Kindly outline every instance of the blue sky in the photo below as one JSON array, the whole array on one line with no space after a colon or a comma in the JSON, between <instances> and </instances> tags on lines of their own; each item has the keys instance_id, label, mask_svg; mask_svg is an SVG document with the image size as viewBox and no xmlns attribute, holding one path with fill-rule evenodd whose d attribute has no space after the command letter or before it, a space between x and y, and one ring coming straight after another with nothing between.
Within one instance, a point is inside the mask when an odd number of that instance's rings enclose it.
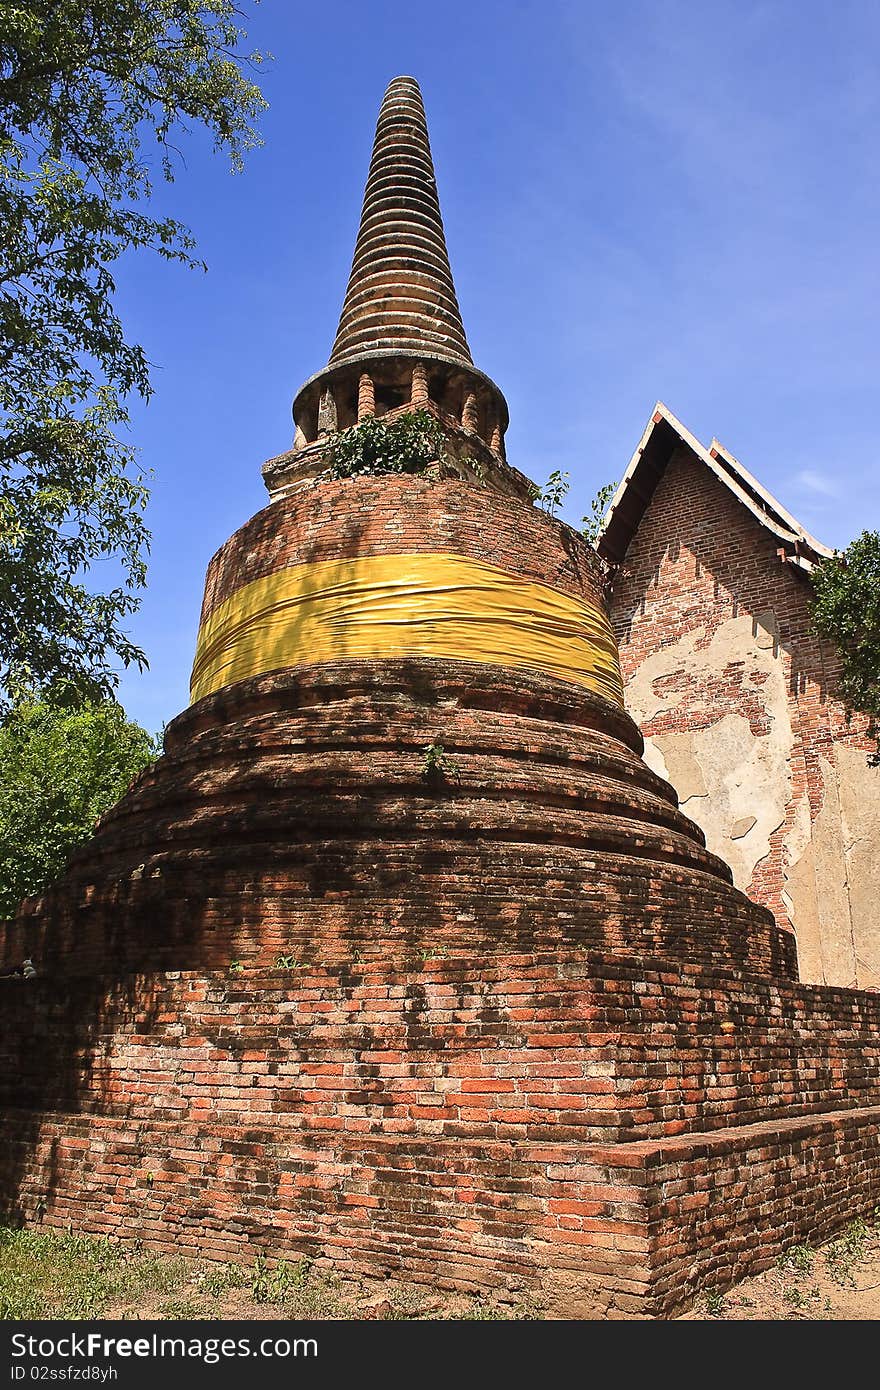
<instances>
[{"instance_id":1,"label":"blue sky","mask_svg":"<svg viewBox=\"0 0 880 1390\"><path fill-rule=\"evenodd\" d=\"M327 361L347 278L378 107L387 81L404 72L419 79L426 105L453 272L475 362L499 383L510 404L509 458L540 483L556 468L572 475L564 516L577 523L599 486L620 476L659 397L705 442L714 434L822 541L842 546L862 529L880 527L880 482L874 440L880 346L877 322L880 232L880 7L867 0L668 0L446 0L440 8L375 0L316 6L293 0L244 1L253 43L275 55L261 80L270 108L261 122L265 145L235 177L197 136L182 144L186 167L156 204L192 226L209 273L186 272L142 253L124 266L118 298L130 336L142 341L154 366L155 398L133 412L133 439L153 477L149 517L154 536L148 593L130 631L150 657L149 673L124 673L119 695L131 715L155 729L185 706L205 568L214 549L266 502L259 466L292 443L291 402L298 385Z\"/></svg>"}]
</instances>

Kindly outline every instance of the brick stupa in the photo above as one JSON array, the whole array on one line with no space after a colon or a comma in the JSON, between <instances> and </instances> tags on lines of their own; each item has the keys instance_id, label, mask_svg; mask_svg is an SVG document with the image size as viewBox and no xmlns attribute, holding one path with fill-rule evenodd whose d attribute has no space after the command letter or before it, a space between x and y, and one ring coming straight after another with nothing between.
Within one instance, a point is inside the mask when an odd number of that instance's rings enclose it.
<instances>
[{"instance_id":1,"label":"brick stupa","mask_svg":"<svg viewBox=\"0 0 880 1390\"><path fill-rule=\"evenodd\" d=\"M794 937L736 889L669 787L641 761L642 736L626 713L597 559L580 534L533 505L531 484L505 460L506 401L472 361L453 288L419 86L398 77L383 100L350 282L330 363L297 393L294 448L263 468L272 502L220 548L208 571L190 707L167 728L165 754L110 813L55 886L24 906L5 934L6 959L35 958L39 978L6 985L2 1079L7 1112L1 1176L5 1218L66 1225L220 1259L310 1257L343 1273L393 1275L458 1288L539 1295L551 1313L667 1316L696 1293L768 1265L789 1243L826 1234L880 1198L877 1140L880 1000L862 992L798 986ZM442 460L415 475L332 477L326 447L340 429L415 409L433 414L447 437Z\"/></svg>"}]
</instances>

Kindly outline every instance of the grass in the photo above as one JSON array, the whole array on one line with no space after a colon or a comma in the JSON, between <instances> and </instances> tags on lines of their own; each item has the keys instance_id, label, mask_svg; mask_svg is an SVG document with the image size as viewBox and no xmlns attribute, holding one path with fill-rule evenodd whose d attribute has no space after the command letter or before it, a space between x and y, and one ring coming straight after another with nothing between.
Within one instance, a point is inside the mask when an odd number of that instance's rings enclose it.
<instances>
[{"instance_id":1,"label":"grass","mask_svg":"<svg viewBox=\"0 0 880 1390\"><path fill-rule=\"evenodd\" d=\"M170 1300L159 1306L158 1317L165 1320L205 1320L207 1316L203 1305L196 1301L178 1298Z\"/></svg>"},{"instance_id":2,"label":"grass","mask_svg":"<svg viewBox=\"0 0 880 1390\"><path fill-rule=\"evenodd\" d=\"M0 1319L29 1319L49 1316L65 1319L86 1319L98 1316L116 1302L136 1302L148 1294L171 1294L187 1282L187 1266L181 1259L144 1253L136 1244L125 1248L112 1242L68 1232L26 1231L0 1227Z\"/></svg>"},{"instance_id":3,"label":"grass","mask_svg":"<svg viewBox=\"0 0 880 1390\"><path fill-rule=\"evenodd\" d=\"M220 1265L202 1266L182 1258L145 1253L136 1242L128 1244L68 1232L20 1230L0 1227L0 1319L27 1319L49 1316L66 1319L89 1319L121 1310L130 1314L146 1303L161 1318L178 1319L217 1316L217 1305L235 1291L243 1295L246 1300L284 1310L289 1316L302 1318L341 1315L341 1306L331 1280L314 1272L309 1261L277 1263L270 1268L262 1256L250 1267Z\"/></svg>"},{"instance_id":4,"label":"grass","mask_svg":"<svg viewBox=\"0 0 880 1390\"><path fill-rule=\"evenodd\" d=\"M149 1317L171 1320L233 1318L253 1319L271 1315L297 1319L412 1318L523 1319L541 1316L536 1304L500 1307L483 1298L450 1295L443 1298L421 1286L388 1283L364 1299L365 1289L344 1282L317 1268L308 1259L270 1264L261 1254L251 1266L199 1262L186 1258L147 1253L137 1241L123 1242L50 1229L22 1230L0 1226L0 1319L26 1320L44 1318L78 1320Z\"/></svg>"},{"instance_id":5,"label":"grass","mask_svg":"<svg viewBox=\"0 0 880 1390\"><path fill-rule=\"evenodd\" d=\"M871 1237L877 1233L876 1216L872 1224L860 1218L849 1223L838 1237L823 1247L824 1264L831 1278L841 1287L856 1287L855 1272L866 1256ZM805 1276L813 1272L817 1254L817 1250L805 1245L796 1245L783 1254L778 1261L778 1268L785 1273L797 1276Z\"/></svg>"}]
</instances>

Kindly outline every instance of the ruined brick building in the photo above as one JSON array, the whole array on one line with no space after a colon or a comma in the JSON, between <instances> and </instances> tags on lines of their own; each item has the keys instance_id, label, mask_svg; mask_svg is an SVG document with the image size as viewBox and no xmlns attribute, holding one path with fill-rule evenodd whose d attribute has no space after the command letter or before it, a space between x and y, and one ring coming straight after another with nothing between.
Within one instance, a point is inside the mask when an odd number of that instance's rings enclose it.
<instances>
[{"instance_id":1,"label":"ruined brick building","mask_svg":"<svg viewBox=\"0 0 880 1390\"><path fill-rule=\"evenodd\" d=\"M598 549L616 570L610 607L624 675L626 706L646 738L645 761L675 786L680 803L705 832L708 846L731 866L736 884L796 933L801 978L822 984L880 987L880 929L875 908L880 895L880 773L869 765L866 752L874 747L859 716L850 720L835 697L836 653L816 637L809 616L812 568L832 553L806 532L716 439L705 449L662 404L658 404L609 508Z\"/></svg>"},{"instance_id":2,"label":"ruined brick building","mask_svg":"<svg viewBox=\"0 0 880 1390\"><path fill-rule=\"evenodd\" d=\"M189 707L167 726L164 755L108 814L61 879L3 930L4 959L34 958L39 976L7 985L0 1034L0 1086L7 1140L0 1152L0 1211L8 1219L66 1225L223 1260L307 1256L342 1273L392 1275L514 1296L526 1288L569 1316L669 1314L694 1294L770 1264L789 1243L829 1233L880 1199L880 996L799 984L792 930L741 891L665 781L642 760L642 735L627 712L599 559L578 532L533 505L531 484L505 458L506 405L500 389L473 364L452 283L420 89L410 77L393 80L382 102L348 290L330 360L295 396L293 448L264 466L271 500L209 562ZM446 441L435 460L414 473L335 475L330 448L341 427L417 407L434 417Z\"/></svg>"}]
</instances>

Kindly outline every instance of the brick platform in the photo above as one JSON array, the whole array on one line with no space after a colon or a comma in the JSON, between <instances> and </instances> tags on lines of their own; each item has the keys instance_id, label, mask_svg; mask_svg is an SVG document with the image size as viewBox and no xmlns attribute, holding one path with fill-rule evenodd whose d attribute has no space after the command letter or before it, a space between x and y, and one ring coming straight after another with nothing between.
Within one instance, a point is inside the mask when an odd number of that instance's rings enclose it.
<instances>
[{"instance_id":1,"label":"brick platform","mask_svg":"<svg viewBox=\"0 0 880 1390\"><path fill-rule=\"evenodd\" d=\"M723 971L672 969L666 960L570 950L425 961L404 970L373 964L345 968L201 973L23 983L6 991L1 1080L14 1134L0 1168L7 1216L143 1239L151 1247L225 1259L309 1256L344 1273L392 1274L456 1288L539 1293L553 1312L576 1316L667 1315L696 1293L769 1265L788 1243L820 1237L878 1201L877 1122L880 1117L880 998L853 992L757 982Z\"/></svg>"}]
</instances>

